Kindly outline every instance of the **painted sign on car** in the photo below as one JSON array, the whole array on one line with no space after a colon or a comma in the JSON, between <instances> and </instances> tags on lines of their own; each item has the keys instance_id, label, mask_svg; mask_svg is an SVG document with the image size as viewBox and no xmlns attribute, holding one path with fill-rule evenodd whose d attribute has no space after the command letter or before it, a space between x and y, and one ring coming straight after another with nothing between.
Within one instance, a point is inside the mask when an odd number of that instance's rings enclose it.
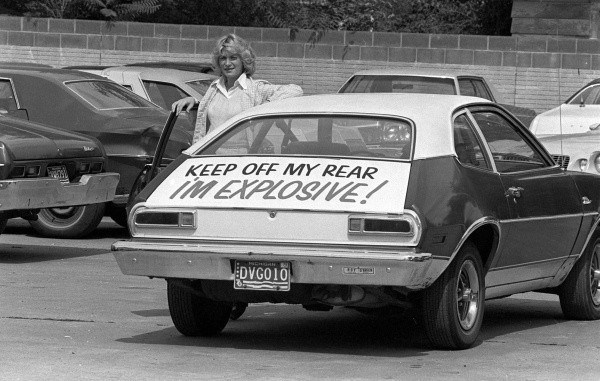
<instances>
[{"instance_id":1,"label":"painted sign on car","mask_svg":"<svg viewBox=\"0 0 600 381\"><path fill-rule=\"evenodd\" d=\"M411 163L386 161L322 158L272 157L214 157L190 158L178 167L159 187L150 197L147 202L155 206L176 206L222 208L264 208L367 212L380 213L402 213Z\"/></svg>"}]
</instances>

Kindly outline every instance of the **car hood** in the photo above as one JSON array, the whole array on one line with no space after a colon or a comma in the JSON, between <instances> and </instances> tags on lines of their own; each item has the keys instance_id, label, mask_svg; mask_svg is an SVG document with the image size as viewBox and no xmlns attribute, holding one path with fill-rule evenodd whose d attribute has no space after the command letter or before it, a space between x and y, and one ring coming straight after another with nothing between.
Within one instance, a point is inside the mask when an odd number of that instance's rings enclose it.
<instances>
[{"instance_id":1,"label":"car hood","mask_svg":"<svg viewBox=\"0 0 600 381\"><path fill-rule=\"evenodd\" d=\"M74 133L19 119L2 116L0 119L0 141L11 154L15 160L33 160L55 158L67 158L96 157L103 156L103 150L98 142L94 139L80 134Z\"/></svg>"}]
</instances>

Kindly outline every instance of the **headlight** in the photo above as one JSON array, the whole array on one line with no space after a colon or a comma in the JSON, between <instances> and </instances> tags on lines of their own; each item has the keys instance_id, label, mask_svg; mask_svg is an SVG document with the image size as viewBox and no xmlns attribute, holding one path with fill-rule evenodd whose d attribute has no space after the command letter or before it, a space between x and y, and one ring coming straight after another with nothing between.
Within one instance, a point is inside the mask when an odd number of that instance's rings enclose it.
<instances>
[{"instance_id":1,"label":"headlight","mask_svg":"<svg viewBox=\"0 0 600 381\"><path fill-rule=\"evenodd\" d=\"M385 123L382 128L382 133L383 141L388 142L409 142L411 139L411 129L408 125L401 123Z\"/></svg>"},{"instance_id":2,"label":"headlight","mask_svg":"<svg viewBox=\"0 0 600 381\"><path fill-rule=\"evenodd\" d=\"M600 172L600 155L597 155L594 159L594 165L597 172Z\"/></svg>"},{"instance_id":3,"label":"headlight","mask_svg":"<svg viewBox=\"0 0 600 381\"><path fill-rule=\"evenodd\" d=\"M579 167L582 172L586 170L587 169L588 161L587 159L580 159L579 162Z\"/></svg>"},{"instance_id":4,"label":"headlight","mask_svg":"<svg viewBox=\"0 0 600 381\"><path fill-rule=\"evenodd\" d=\"M600 123L596 123L591 125L590 124L589 129L593 131L596 130L600 127Z\"/></svg>"}]
</instances>

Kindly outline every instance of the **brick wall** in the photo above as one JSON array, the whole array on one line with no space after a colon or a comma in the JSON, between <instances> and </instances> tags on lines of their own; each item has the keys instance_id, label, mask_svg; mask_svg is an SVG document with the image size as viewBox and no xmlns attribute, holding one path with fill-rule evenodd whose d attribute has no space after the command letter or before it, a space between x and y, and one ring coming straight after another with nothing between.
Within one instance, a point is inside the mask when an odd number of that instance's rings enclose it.
<instances>
[{"instance_id":1,"label":"brick wall","mask_svg":"<svg viewBox=\"0 0 600 381\"><path fill-rule=\"evenodd\" d=\"M372 68L449 68L485 76L502 94L506 103L529 107L541 112L554 107L589 80L600 76L600 41L593 39L566 38L549 36L491 36L329 31L315 43L311 41L311 31L301 30L291 38L289 29L253 28L120 22L109 28L103 21L51 19L29 19L17 17L0 16L0 61L13 61L43 63L58 67L77 64L116 65L133 62L159 60L188 61L208 61L215 39L226 33L235 32L251 42L259 57L255 76L277 83L296 83L302 86L307 94L335 92L354 71Z\"/></svg>"},{"instance_id":2,"label":"brick wall","mask_svg":"<svg viewBox=\"0 0 600 381\"><path fill-rule=\"evenodd\" d=\"M511 31L512 35L554 35L578 37L582 38L597 37L598 26L597 21L593 16L597 12L598 0L514 0L511 14L512 18Z\"/></svg>"}]
</instances>

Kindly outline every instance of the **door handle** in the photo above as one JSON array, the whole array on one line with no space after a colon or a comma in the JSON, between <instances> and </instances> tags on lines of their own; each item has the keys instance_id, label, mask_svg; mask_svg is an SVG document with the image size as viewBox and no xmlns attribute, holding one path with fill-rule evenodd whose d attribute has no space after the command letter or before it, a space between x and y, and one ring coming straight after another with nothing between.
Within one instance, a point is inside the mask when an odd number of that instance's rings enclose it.
<instances>
[{"instance_id":1,"label":"door handle","mask_svg":"<svg viewBox=\"0 0 600 381\"><path fill-rule=\"evenodd\" d=\"M525 188L512 186L513 187L509 187L505 193L506 198L507 197L511 197L516 203L516 199L521 197L524 190L524 189Z\"/></svg>"}]
</instances>

